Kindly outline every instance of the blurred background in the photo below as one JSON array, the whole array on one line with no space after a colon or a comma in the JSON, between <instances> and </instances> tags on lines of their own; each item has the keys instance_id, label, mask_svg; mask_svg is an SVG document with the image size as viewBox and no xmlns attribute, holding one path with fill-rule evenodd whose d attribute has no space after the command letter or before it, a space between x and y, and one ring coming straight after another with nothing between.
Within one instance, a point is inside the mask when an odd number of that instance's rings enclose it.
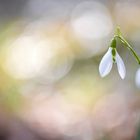
<instances>
[{"instance_id":1,"label":"blurred background","mask_svg":"<svg viewBox=\"0 0 140 140\"><path fill-rule=\"evenodd\" d=\"M140 1L138 0L0 0L0 140L140 140L140 83L140 76L135 74L140 67L132 56L130 52L125 49L122 45L118 44L118 52L123 59L126 67L126 78L122 81L119 75L115 64L110 74L104 78L100 77L98 69L100 61L107 50L111 38L117 25L119 25L123 34L140 57Z\"/></svg>"}]
</instances>

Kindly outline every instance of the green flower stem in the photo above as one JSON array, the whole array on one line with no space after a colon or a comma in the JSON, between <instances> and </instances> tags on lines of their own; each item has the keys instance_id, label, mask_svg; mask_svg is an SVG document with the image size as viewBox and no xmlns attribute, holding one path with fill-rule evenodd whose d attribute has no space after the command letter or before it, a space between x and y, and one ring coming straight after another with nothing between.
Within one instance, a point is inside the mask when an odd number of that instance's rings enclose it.
<instances>
[{"instance_id":1,"label":"green flower stem","mask_svg":"<svg viewBox=\"0 0 140 140\"><path fill-rule=\"evenodd\" d=\"M137 54L131 46L123 37L121 33L120 28L121 27L117 26L114 37L114 40L116 38L117 40L117 38L126 46L128 50L130 50L133 55L138 63L139 65L140 63L140 59Z\"/></svg>"},{"instance_id":2,"label":"green flower stem","mask_svg":"<svg viewBox=\"0 0 140 140\"><path fill-rule=\"evenodd\" d=\"M140 64L140 59L134 50L131 46L122 36L118 36L118 37L122 42L132 53L136 60L137 60L138 64Z\"/></svg>"},{"instance_id":3,"label":"green flower stem","mask_svg":"<svg viewBox=\"0 0 140 140\"><path fill-rule=\"evenodd\" d=\"M120 39L122 43L126 46L128 50L130 50L133 55L138 63L139 65L140 63L140 59L137 54L128 42L119 34L120 35L115 35L114 38L116 38Z\"/></svg>"}]
</instances>

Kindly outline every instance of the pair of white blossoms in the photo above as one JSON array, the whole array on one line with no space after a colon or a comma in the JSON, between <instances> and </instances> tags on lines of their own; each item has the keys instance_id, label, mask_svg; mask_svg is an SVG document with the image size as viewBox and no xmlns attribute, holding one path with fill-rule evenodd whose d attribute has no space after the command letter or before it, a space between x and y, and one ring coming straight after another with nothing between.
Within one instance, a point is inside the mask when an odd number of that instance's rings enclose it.
<instances>
[{"instance_id":1,"label":"pair of white blossoms","mask_svg":"<svg viewBox=\"0 0 140 140\"><path fill-rule=\"evenodd\" d=\"M111 70L114 63L118 64L117 65L118 72L121 78L124 79L126 74L126 69L124 63L122 59L118 53L116 49L117 44L116 46L117 39L119 42L120 40L124 47L125 47L130 51L138 63L139 65L140 63L140 59L137 54L133 49L130 44L126 41L124 37L122 36L119 28L117 28L116 33L113 38L111 42L108 50L101 60L100 64L99 65L99 72L102 78L103 77L104 77L109 74ZM140 88L140 68L139 68L136 73L135 82L138 88Z\"/></svg>"},{"instance_id":2,"label":"pair of white blossoms","mask_svg":"<svg viewBox=\"0 0 140 140\"><path fill-rule=\"evenodd\" d=\"M104 77L109 74L112 68L114 62L115 64L116 62L117 66L118 72L121 78L124 79L126 74L126 69L124 63L122 59L118 53L116 49L117 48L109 47L108 51L106 53L101 60L99 67L99 70L101 77Z\"/></svg>"},{"instance_id":3,"label":"pair of white blossoms","mask_svg":"<svg viewBox=\"0 0 140 140\"><path fill-rule=\"evenodd\" d=\"M101 60L100 64L99 65L99 70L101 77L104 77L109 74L112 68L114 62L115 63L117 64L118 72L121 78L124 79L126 74L126 69L124 63L122 59L118 53L116 49L116 48L109 47L108 51L106 53ZM136 73L135 79L135 83L138 88L140 88L140 68L139 68Z\"/></svg>"}]
</instances>

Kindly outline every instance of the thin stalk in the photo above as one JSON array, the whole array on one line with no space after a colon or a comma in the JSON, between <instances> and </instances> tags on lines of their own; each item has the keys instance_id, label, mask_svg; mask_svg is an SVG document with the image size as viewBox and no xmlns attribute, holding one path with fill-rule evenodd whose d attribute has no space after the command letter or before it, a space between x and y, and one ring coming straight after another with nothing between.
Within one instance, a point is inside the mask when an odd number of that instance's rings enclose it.
<instances>
[{"instance_id":1,"label":"thin stalk","mask_svg":"<svg viewBox=\"0 0 140 140\"><path fill-rule=\"evenodd\" d=\"M113 37L120 39L123 44L129 49L135 58L139 65L140 63L140 59L136 53L128 42L121 36L116 35Z\"/></svg>"}]
</instances>

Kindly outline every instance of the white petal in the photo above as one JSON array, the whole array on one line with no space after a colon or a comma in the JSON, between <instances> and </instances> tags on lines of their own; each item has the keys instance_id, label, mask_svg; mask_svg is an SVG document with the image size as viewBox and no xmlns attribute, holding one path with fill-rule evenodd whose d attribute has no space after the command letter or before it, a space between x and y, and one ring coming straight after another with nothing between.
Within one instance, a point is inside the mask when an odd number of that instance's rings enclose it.
<instances>
[{"instance_id":1,"label":"white petal","mask_svg":"<svg viewBox=\"0 0 140 140\"><path fill-rule=\"evenodd\" d=\"M104 76L108 75L112 68L113 63L112 58L112 52L111 54L112 48L109 48L107 52L103 57L101 61L99 66L99 70L101 77L106 77Z\"/></svg>"},{"instance_id":2,"label":"white petal","mask_svg":"<svg viewBox=\"0 0 140 140\"><path fill-rule=\"evenodd\" d=\"M121 78L124 79L126 74L126 71L124 63L122 59L116 51L116 59L118 70L119 73Z\"/></svg>"},{"instance_id":3,"label":"white petal","mask_svg":"<svg viewBox=\"0 0 140 140\"><path fill-rule=\"evenodd\" d=\"M139 89L140 87L140 68L139 68L136 73L135 80L136 85Z\"/></svg>"}]
</instances>

